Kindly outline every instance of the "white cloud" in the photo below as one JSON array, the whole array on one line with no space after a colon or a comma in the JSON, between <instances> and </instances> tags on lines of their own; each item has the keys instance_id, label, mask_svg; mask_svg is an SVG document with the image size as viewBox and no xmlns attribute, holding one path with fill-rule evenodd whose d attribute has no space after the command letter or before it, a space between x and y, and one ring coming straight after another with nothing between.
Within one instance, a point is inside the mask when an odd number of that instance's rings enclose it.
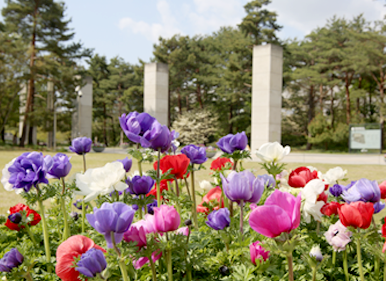
<instances>
[{"instance_id":1,"label":"white cloud","mask_svg":"<svg viewBox=\"0 0 386 281\"><path fill-rule=\"evenodd\" d=\"M327 0L321 1L299 0L294 1L282 0L274 0L268 7L269 10L277 11L279 23L284 26L283 32L281 32L282 37L304 36L316 28L324 26L327 22L327 20L331 18L335 15L338 17L344 17L349 20L362 13L364 14L364 18L369 21L382 20L386 10L383 1L365 0Z\"/></svg>"},{"instance_id":2,"label":"white cloud","mask_svg":"<svg viewBox=\"0 0 386 281\"><path fill-rule=\"evenodd\" d=\"M194 4L194 11L190 11L188 15L192 25L194 26L194 32L199 33L210 33L218 30L222 26L235 26L240 23L243 16L243 7L246 1L244 0L226 0L226 4L224 0L193 0Z\"/></svg>"},{"instance_id":3,"label":"white cloud","mask_svg":"<svg viewBox=\"0 0 386 281\"><path fill-rule=\"evenodd\" d=\"M157 9L161 16L161 23L152 23L152 24L142 21L136 21L129 17L126 17L119 20L118 27L122 30L128 30L136 34L140 34L144 36L149 40L153 42L157 42L159 37L163 37L168 38L178 33L183 33L180 29L176 27L178 24L175 18L171 12L168 2L165 0L157 0Z\"/></svg>"}]
</instances>

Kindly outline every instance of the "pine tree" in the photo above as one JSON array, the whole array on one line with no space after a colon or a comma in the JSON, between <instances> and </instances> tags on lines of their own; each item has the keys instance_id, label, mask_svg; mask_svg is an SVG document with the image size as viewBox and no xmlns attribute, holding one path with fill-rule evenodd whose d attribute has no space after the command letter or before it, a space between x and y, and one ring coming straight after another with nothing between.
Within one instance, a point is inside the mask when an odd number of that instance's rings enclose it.
<instances>
[{"instance_id":1,"label":"pine tree","mask_svg":"<svg viewBox=\"0 0 386 281\"><path fill-rule=\"evenodd\" d=\"M80 44L65 44L74 37L74 33L67 27L70 21L65 19L64 13L66 8L64 4L53 0L6 0L7 5L2 11L6 27L11 32L16 33L25 40L25 44L28 45L29 62L28 83L28 89L26 101L26 108L24 116L24 123L23 132L20 139L20 145L23 146L27 134L26 129L27 124L33 125L31 120L35 107L34 107L36 87L36 81L39 80L40 75L46 76L54 76L49 71L55 68L50 63L53 57L57 59L63 67L64 59L68 61L69 58L77 56L77 57L85 55L79 53L81 46Z\"/></svg>"}]
</instances>

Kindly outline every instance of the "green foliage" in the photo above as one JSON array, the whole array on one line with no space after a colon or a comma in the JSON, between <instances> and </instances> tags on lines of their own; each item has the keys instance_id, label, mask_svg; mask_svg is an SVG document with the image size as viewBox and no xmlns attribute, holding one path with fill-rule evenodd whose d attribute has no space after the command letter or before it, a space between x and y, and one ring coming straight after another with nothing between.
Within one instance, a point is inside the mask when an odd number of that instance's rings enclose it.
<instances>
[{"instance_id":1,"label":"green foliage","mask_svg":"<svg viewBox=\"0 0 386 281\"><path fill-rule=\"evenodd\" d=\"M308 137L308 141L316 146L320 146L326 149L332 149L336 148L347 149L348 138L349 132L348 133L349 128L346 124L342 123L337 124L335 128L331 128L328 123L326 119L322 114L318 114L311 122L308 127L310 133L310 137Z\"/></svg>"}]
</instances>

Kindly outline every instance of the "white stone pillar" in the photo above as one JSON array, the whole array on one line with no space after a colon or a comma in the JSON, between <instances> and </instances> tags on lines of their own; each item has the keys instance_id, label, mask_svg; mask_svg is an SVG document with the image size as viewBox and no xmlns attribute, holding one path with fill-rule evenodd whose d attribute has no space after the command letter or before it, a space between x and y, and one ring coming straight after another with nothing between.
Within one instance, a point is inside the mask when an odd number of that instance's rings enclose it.
<instances>
[{"instance_id":1,"label":"white stone pillar","mask_svg":"<svg viewBox=\"0 0 386 281\"><path fill-rule=\"evenodd\" d=\"M145 64L144 75L144 112L148 113L154 117L163 125L168 125L169 97L169 72L167 64L159 63L151 63Z\"/></svg>"},{"instance_id":2,"label":"white stone pillar","mask_svg":"<svg viewBox=\"0 0 386 281\"><path fill-rule=\"evenodd\" d=\"M267 44L265 45L254 46L253 53L252 86L251 143L251 149L253 153L256 150L263 144L267 142L281 142L281 110L282 88L283 56L283 51L281 47L275 45Z\"/></svg>"},{"instance_id":3,"label":"white stone pillar","mask_svg":"<svg viewBox=\"0 0 386 281\"><path fill-rule=\"evenodd\" d=\"M93 84L92 77L87 77L83 80L86 84L77 93L76 103L76 107L72 117L72 131L71 138L81 137L85 137L92 138L92 115L93 93Z\"/></svg>"}]
</instances>

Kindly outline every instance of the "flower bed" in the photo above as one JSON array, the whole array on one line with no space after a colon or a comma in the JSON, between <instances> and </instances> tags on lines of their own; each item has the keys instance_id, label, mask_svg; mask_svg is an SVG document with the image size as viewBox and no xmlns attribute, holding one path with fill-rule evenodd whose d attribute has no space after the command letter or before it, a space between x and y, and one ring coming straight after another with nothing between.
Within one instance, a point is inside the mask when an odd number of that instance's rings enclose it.
<instances>
[{"instance_id":1,"label":"flower bed","mask_svg":"<svg viewBox=\"0 0 386 281\"><path fill-rule=\"evenodd\" d=\"M7 218L1 222L0 265L1 276L9 280L148 280L367 280L382 280L384 273L383 237L386 237L386 225L382 226L373 219L384 207L383 200L386 196L386 185L362 178L345 186L338 183L346 177L347 172L338 167L322 173L312 167L300 167L287 174L283 160L291 149L276 143L266 143L257 152L267 173L259 176L243 168L243 161L251 156L245 149L248 141L244 132L223 137L217 144L224 154L208 167L211 180L199 183L205 193L196 192L195 172L204 168L207 158L205 147L190 145L183 147L180 154L174 155L175 134L147 114L134 112L120 117L120 124L128 139L142 145L141 150L128 150L138 164L138 171L131 175L132 159L126 158L95 169L87 169L87 154L91 148L92 140L85 138L74 139L70 150L78 154L84 160L83 171L77 173L73 182L66 178L72 167L70 160L65 154L59 153L53 157L37 152L23 153L3 168L1 181L7 191L20 193L27 203L12 207ZM143 162L154 163L151 171L142 171ZM51 208L46 210L43 202L51 199ZM49 177L58 179L49 183ZM81 196L82 200L76 200L75 195Z\"/></svg>"}]
</instances>

